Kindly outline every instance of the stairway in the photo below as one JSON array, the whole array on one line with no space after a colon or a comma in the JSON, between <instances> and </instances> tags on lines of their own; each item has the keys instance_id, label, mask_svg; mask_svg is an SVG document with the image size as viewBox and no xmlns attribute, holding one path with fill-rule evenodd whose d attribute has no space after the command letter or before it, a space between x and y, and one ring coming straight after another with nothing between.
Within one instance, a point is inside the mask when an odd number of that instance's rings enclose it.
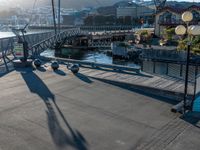
<instances>
[{"instance_id":1,"label":"stairway","mask_svg":"<svg viewBox=\"0 0 200 150\"><path fill-rule=\"evenodd\" d=\"M194 100L193 107L193 111L196 112L200 112L200 96L199 96Z\"/></svg>"}]
</instances>

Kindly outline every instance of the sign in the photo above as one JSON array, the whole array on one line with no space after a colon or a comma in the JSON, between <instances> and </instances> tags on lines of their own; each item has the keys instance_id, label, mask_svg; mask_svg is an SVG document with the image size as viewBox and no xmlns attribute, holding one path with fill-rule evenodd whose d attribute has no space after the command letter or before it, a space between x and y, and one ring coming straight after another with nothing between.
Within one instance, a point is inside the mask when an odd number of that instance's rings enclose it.
<instances>
[{"instance_id":1,"label":"sign","mask_svg":"<svg viewBox=\"0 0 200 150\"><path fill-rule=\"evenodd\" d=\"M14 48L14 50L16 57L20 58L24 57L24 54L23 43L15 43Z\"/></svg>"}]
</instances>

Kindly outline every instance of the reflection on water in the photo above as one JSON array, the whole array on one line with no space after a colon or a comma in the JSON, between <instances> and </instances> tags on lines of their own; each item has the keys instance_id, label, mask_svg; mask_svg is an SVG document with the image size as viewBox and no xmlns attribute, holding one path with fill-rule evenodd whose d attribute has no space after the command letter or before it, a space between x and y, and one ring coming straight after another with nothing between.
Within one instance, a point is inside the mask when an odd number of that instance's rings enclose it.
<instances>
[{"instance_id":1,"label":"reflection on water","mask_svg":"<svg viewBox=\"0 0 200 150\"><path fill-rule=\"evenodd\" d=\"M88 51L81 60L88 61L90 61L99 63L114 64L128 66L134 67L135 66L139 66L133 62L129 61L121 60L113 60L112 56L109 56L104 53L105 52L93 51Z\"/></svg>"},{"instance_id":2,"label":"reflection on water","mask_svg":"<svg viewBox=\"0 0 200 150\"><path fill-rule=\"evenodd\" d=\"M16 35L11 31L0 31L0 38L3 38L12 37ZM28 30L26 34L24 35L29 34L42 33L49 32L53 30Z\"/></svg>"},{"instance_id":3,"label":"reflection on water","mask_svg":"<svg viewBox=\"0 0 200 150\"><path fill-rule=\"evenodd\" d=\"M79 60L94 62L98 63L113 64L121 65L126 66L134 67L139 65L137 64L132 61L117 60L113 60L112 57L113 56L109 56L104 52L107 50L103 51L95 51L79 50L75 50L69 49L71 50L66 51L66 49L64 50L65 56L64 54L65 58L69 58ZM54 56L54 51L52 50L47 50L40 55L44 56Z\"/></svg>"},{"instance_id":4,"label":"reflection on water","mask_svg":"<svg viewBox=\"0 0 200 150\"><path fill-rule=\"evenodd\" d=\"M15 36L12 32L0 32L0 38L12 37Z\"/></svg>"}]
</instances>

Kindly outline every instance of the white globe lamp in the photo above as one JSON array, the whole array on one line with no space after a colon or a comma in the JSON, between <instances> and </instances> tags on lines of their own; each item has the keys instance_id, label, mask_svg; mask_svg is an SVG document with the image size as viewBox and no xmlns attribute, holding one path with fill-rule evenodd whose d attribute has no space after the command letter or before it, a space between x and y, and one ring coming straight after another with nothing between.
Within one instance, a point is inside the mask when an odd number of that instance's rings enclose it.
<instances>
[{"instance_id":1,"label":"white globe lamp","mask_svg":"<svg viewBox=\"0 0 200 150\"><path fill-rule=\"evenodd\" d=\"M194 26L191 28L191 34L195 36L196 35L200 35L200 26L196 26L198 25Z\"/></svg>"},{"instance_id":2,"label":"white globe lamp","mask_svg":"<svg viewBox=\"0 0 200 150\"><path fill-rule=\"evenodd\" d=\"M192 30L194 26L195 25L190 25L187 30L187 33L190 35L192 35Z\"/></svg>"},{"instance_id":3,"label":"white globe lamp","mask_svg":"<svg viewBox=\"0 0 200 150\"><path fill-rule=\"evenodd\" d=\"M193 18L193 14L189 11L187 11L182 14L182 19L184 22L188 22L192 21Z\"/></svg>"},{"instance_id":4,"label":"white globe lamp","mask_svg":"<svg viewBox=\"0 0 200 150\"><path fill-rule=\"evenodd\" d=\"M186 30L185 26L181 25L177 26L175 29L175 33L178 35L182 35L186 34Z\"/></svg>"}]
</instances>

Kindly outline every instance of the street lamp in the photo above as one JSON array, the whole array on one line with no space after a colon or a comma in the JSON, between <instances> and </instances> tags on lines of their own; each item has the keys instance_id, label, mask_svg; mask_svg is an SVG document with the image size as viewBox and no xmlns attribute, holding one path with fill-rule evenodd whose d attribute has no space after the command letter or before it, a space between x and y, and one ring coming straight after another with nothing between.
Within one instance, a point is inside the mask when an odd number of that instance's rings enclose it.
<instances>
[{"instance_id":1,"label":"street lamp","mask_svg":"<svg viewBox=\"0 0 200 150\"><path fill-rule=\"evenodd\" d=\"M186 24L186 27L182 25L177 26L175 30L175 33L178 35L187 35L188 40L187 45L187 55L186 66L185 79L184 96L184 101L183 99L184 104L183 109L184 107L184 114L186 111L187 96L188 80L189 65L190 57L190 53L191 41L190 36L199 35L200 35L200 26L195 26L193 25L189 26L190 20L191 22L193 18L193 14L189 11L187 11L182 14L182 18L183 22L187 23Z\"/></svg>"}]
</instances>

